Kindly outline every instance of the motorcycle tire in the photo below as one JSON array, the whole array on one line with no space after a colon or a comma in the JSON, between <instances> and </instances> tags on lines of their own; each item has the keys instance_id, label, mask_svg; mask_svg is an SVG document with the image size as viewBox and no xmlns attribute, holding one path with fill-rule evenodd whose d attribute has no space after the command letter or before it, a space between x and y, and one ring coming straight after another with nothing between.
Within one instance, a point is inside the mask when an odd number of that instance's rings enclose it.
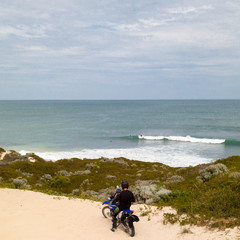
<instances>
[{"instance_id":1,"label":"motorcycle tire","mask_svg":"<svg viewBox=\"0 0 240 240\"><path fill-rule=\"evenodd\" d=\"M135 233L135 229L134 226L129 227L131 226L129 226L126 232L132 237L134 237Z\"/></svg>"},{"instance_id":2,"label":"motorcycle tire","mask_svg":"<svg viewBox=\"0 0 240 240\"><path fill-rule=\"evenodd\" d=\"M109 206L106 206L102 208L102 213L104 217L110 220L112 220L112 217L111 212Z\"/></svg>"}]
</instances>

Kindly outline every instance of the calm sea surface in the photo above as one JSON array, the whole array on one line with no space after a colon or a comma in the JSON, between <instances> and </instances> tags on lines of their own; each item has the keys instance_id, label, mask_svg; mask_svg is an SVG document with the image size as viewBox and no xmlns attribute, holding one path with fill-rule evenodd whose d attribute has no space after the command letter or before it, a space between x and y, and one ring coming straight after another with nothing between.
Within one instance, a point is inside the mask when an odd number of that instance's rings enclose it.
<instances>
[{"instance_id":1,"label":"calm sea surface","mask_svg":"<svg viewBox=\"0 0 240 240\"><path fill-rule=\"evenodd\" d=\"M56 160L62 158L69 158L74 157L85 158L112 157L124 157L137 160L162 162L171 166L187 166L210 162L220 158L236 155L240 155L240 100L158 100L154 101L0 101L0 146L7 150L12 149L23 152L34 152L46 159Z\"/></svg>"}]
</instances>

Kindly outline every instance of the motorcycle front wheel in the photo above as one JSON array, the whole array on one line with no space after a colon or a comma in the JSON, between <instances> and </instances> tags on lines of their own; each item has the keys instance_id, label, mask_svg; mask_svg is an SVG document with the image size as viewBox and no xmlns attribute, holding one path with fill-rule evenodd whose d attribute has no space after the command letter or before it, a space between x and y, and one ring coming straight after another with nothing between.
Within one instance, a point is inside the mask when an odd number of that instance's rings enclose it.
<instances>
[{"instance_id":1,"label":"motorcycle front wheel","mask_svg":"<svg viewBox=\"0 0 240 240\"><path fill-rule=\"evenodd\" d=\"M112 220L111 212L109 206L106 206L102 208L102 213L105 218Z\"/></svg>"}]
</instances>

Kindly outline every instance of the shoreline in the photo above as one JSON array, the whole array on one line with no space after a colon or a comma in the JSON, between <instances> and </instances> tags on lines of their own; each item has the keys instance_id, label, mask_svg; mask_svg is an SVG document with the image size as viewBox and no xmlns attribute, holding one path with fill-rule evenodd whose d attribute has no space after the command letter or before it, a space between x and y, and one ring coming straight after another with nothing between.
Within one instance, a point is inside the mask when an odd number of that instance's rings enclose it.
<instances>
[{"instance_id":1,"label":"shoreline","mask_svg":"<svg viewBox=\"0 0 240 240\"><path fill-rule=\"evenodd\" d=\"M129 239L125 232L119 227L115 233L110 232L111 222L103 217L101 211L101 203L88 200L76 199L70 199L66 197L62 197L52 196L41 193L24 190L8 189L0 189L0 222L1 228L0 235L0 239L5 240L17 240L21 239L30 240L57 239L62 240L66 239L77 240L92 240L98 239L100 240L112 238L119 240ZM156 207L151 207L153 214L150 214L150 220L148 216L141 217L139 222L135 223L136 235L133 239L144 240L157 240L160 236L167 240L173 240L177 239L188 240L236 240L240 237L238 228L228 229L224 231L214 230L209 230L205 227L187 226L182 227L178 224L163 224L163 213L175 211L168 207L156 211ZM136 204L131 207L139 217L141 212L139 209L145 206Z\"/></svg>"}]
</instances>

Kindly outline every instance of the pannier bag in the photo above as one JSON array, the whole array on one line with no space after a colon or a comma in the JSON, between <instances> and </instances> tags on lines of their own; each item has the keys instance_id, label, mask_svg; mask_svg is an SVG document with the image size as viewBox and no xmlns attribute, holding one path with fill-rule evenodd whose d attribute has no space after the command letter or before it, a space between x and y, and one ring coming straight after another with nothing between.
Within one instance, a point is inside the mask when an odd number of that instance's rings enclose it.
<instances>
[{"instance_id":1,"label":"pannier bag","mask_svg":"<svg viewBox=\"0 0 240 240\"><path fill-rule=\"evenodd\" d=\"M134 222L138 222L139 220L138 216L134 215L132 215L128 217L129 221Z\"/></svg>"}]
</instances>

